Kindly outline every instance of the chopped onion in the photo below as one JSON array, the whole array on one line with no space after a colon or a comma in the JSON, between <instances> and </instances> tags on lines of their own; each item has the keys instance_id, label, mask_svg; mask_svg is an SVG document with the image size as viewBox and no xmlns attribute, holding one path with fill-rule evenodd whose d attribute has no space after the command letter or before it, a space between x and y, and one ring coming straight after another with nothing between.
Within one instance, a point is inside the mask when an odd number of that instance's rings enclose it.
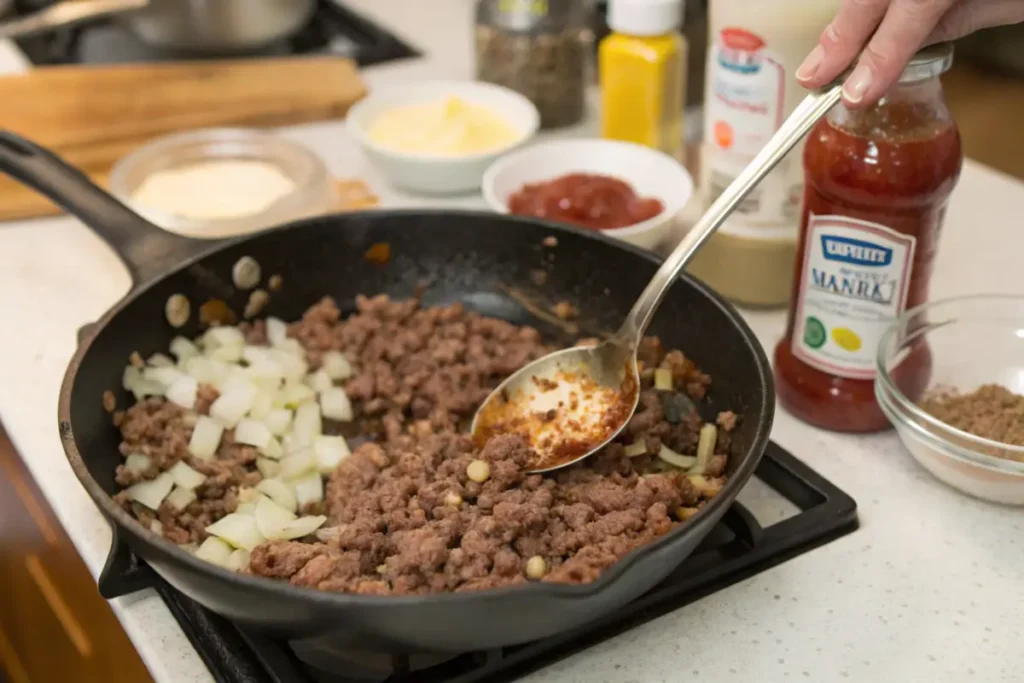
<instances>
[{"instance_id":1,"label":"chopped onion","mask_svg":"<svg viewBox=\"0 0 1024 683\"><path fill-rule=\"evenodd\" d=\"M182 371L172 366L166 366L162 367L147 367L142 370L142 378L153 381L166 387L172 384L183 375Z\"/></svg>"},{"instance_id":2,"label":"chopped onion","mask_svg":"<svg viewBox=\"0 0 1024 683\"><path fill-rule=\"evenodd\" d=\"M221 567L226 567L229 559L233 551L232 547L218 538L211 537L204 540L203 542L195 552L196 557Z\"/></svg>"},{"instance_id":3,"label":"chopped onion","mask_svg":"<svg viewBox=\"0 0 1024 683\"><path fill-rule=\"evenodd\" d=\"M628 458L637 457L647 453L647 448L645 440L641 439L625 446L624 449L624 453Z\"/></svg>"},{"instance_id":4,"label":"chopped onion","mask_svg":"<svg viewBox=\"0 0 1024 683\"><path fill-rule=\"evenodd\" d=\"M163 532L163 526L161 522L157 519L153 519L150 523L149 527L152 532L161 536Z\"/></svg>"},{"instance_id":5,"label":"chopped onion","mask_svg":"<svg viewBox=\"0 0 1024 683\"><path fill-rule=\"evenodd\" d=\"M165 395L167 400L189 410L193 409L196 401L198 389L198 381L193 377L186 374L183 374L168 386Z\"/></svg>"},{"instance_id":6,"label":"chopped onion","mask_svg":"<svg viewBox=\"0 0 1024 683\"><path fill-rule=\"evenodd\" d=\"M167 504L177 511L183 510L194 501L198 498L194 489L189 488L185 488L179 485L175 487L166 499Z\"/></svg>"},{"instance_id":7,"label":"chopped onion","mask_svg":"<svg viewBox=\"0 0 1024 683\"><path fill-rule=\"evenodd\" d=\"M654 386L656 390L671 391L673 388L673 376L670 368L663 367L655 368L654 375Z\"/></svg>"},{"instance_id":8,"label":"chopped onion","mask_svg":"<svg viewBox=\"0 0 1024 683\"><path fill-rule=\"evenodd\" d=\"M314 443L314 451L316 455L318 470L321 474L327 475L333 472L341 462L351 454L347 443L343 437L322 435L315 438Z\"/></svg>"},{"instance_id":9,"label":"chopped onion","mask_svg":"<svg viewBox=\"0 0 1024 683\"><path fill-rule=\"evenodd\" d=\"M207 416L199 416L191 436L188 447L189 451L193 456L204 459L211 459L217 452L224 429L222 425Z\"/></svg>"},{"instance_id":10,"label":"chopped onion","mask_svg":"<svg viewBox=\"0 0 1024 683\"><path fill-rule=\"evenodd\" d=\"M321 362L321 367L326 374L333 380L342 380L347 379L352 376L353 372L352 368L346 357L341 352L334 350L330 350L323 354Z\"/></svg>"},{"instance_id":11,"label":"chopped onion","mask_svg":"<svg viewBox=\"0 0 1024 683\"><path fill-rule=\"evenodd\" d=\"M235 378L231 378L225 384L220 395L213 403L210 408L210 416L226 427L234 427L251 408L255 400L258 388L250 382Z\"/></svg>"},{"instance_id":12,"label":"chopped onion","mask_svg":"<svg viewBox=\"0 0 1024 683\"><path fill-rule=\"evenodd\" d=\"M682 455L673 451L663 444L657 456L663 461L678 468L687 469L693 466L697 460L695 456L690 456Z\"/></svg>"},{"instance_id":13,"label":"chopped onion","mask_svg":"<svg viewBox=\"0 0 1024 683\"><path fill-rule=\"evenodd\" d=\"M322 368L306 377L305 382L315 393L320 393L333 387L333 381L329 375Z\"/></svg>"},{"instance_id":14,"label":"chopped onion","mask_svg":"<svg viewBox=\"0 0 1024 683\"><path fill-rule=\"evenodd\" d=\"M264 320L267 339L271 345L276 347L281 345L287 339L287 324L278 318L268 317Z\"/></svg>"},{"instance_id":15,"label":"chopped onion","mask_svg":"<svg viewBox=\"0 0 1024 683\"><path fill-rule=\"evenodd\" d=\"M318 529L315 533L316 538L321 542L328 543L339 537L344 527L342 526L334 526L330 527L325 527Z\"/></svg>"},{"instance_id":16,"label":"chopped onion","mask_svg":"<svg viewBox=\"0 0 1024 683\"><path fill-rule=\"evenodd\" d=\"M272 435L277 436L285 435L291 425L293 415L292 411L286 408L273 408L262 419Z\"/></svg>"},{"instance_id":17,"label":"chopped onion","mask_svg":"<svg viewBox=\"0 0 1024 683\"><path fill-rule=\"evenodd\" d=\"M322 433L322 423L320 409L315 403L304 403L297 408L294 419L292 433L294 443L301 446L312 445L314 439Z\"/></svg>"},{"instance_id":18,"label":"chopped onion","mask_svg":"<svg viewBox=\"0 0 1024 683\"><path fill-rule=\"evenodd\" d=\"M264 420L270 413L273 409L274 391L267 388L260 388L258 391L248 414L252 418L258 420Z\"/></svg>"},{"instance_id":19,"label":"chopped onion","mask_svg":"<svg viewBox=\"0 0 1024 683\"><path fill-rule=\"evenodd\" d=\"M702 494L709 498L713 497L719 493L722 487L722 479L708 479L701 475L694 475L692 474L687 476L691 484Z\"/></svg>"},{"instance_id":20,"label":"chopped onion","mask_svg":"<svg viewBox=\"0 0 1024 683\"><path fill-rule=\"evenodd\" d=\"M297 503L300 510L310 503L320 503L323 499L323 480L318 472L313 471L291 481L295 489Z\"/></svg>"},{"instance_id":21,"label":"chopped onion","mask_svg":"<svg viewBox=\"0 0 1024 683\"><path fill-rule=\"evenodd\" d=\"M177 336L170 342L169 349L172 354L178 358L179 362L184 361L192 357L199 356L201 353L198 347L190 340L182 336Z\"/></svg>"},{"instance_id":22,"label":"chopped onion","mask_svg":"<svg viewBox=\"0 0 1024 683\"><path fill-rule=\"evenodd\" d=\"M272 541L278 532L290 522L296 519L296 515L280 506L268 498L263 498L256 506L254 514L257 527L262 535Z\"/></svg>"},{"instance_id":23,"label":"chopped onion","mask_svg":"<svg viewBox=\"0 0 1024 683\"><path fill-rule=\"evenodd\" d=\"M242 351L242 358L247 364L251 365L269 359L269 350L264 347L252 345L244 345Z\"/></svg>"},{"instance_id":24,"label":"chopped onion","mask_svg":"<svg viewBox=\"0 0 1024 683\"><path fill-rule=\"evenodd\" d=\"M287 479L294 479L308 472L317 470L317 459L314 452L311 448L304 448L285 457L280 460L281 468L281 477Z\"/></svg>"},{"instance_id":25,"label":"chopped onion","mask_svg":"<svg viewBox=\"0 0 1024 683\"><path fill-rule=\"evenodd\" d=\"M191 543L181 544L178 547L183 550L192 554L196 553L198 549L198 545L190 542Z\"/></svg>"},{"instance_id":26,"label":"chopped onion","mask_svg":"<svg viewBox=\"0 0 1024 683\"><path fill-rule=\"evenodd\" d=\"M224 566L227 569L235 571L239 571L248 566L250 558L250 554L248 550L242 549L235 549L228 558Z\"/></svg>"},{"instance_id":27,"label":"chopped onion","mask_svg":"<svg viewBox=\"0 0 1024 683\"><path fill-rule=\"evenodd\" d=\"M258 457L256 463L257 469L265 479L269 479L279 475L281 468L280 464L277 460L266 457Z\"/></svg>"},{"instance_id":28,"label":"chopped onion","mask_svg":"<svg viewBox=\"0 0 1024 683\"><path fill-rule=\"evenodd\" d=\"M307 373L308 369L308 365L305 360L304 355L295 355L284 350L280 349L275 349L270 353L270 358L280 366L284 377L288 381L295 383L301 382ZM297 340L291 340L297 344Z\"/></svg>"},{"instance_id":29,"label":"chopped onion","mask_svg":"<svg viewBox=\"0 0 1024 683\"><path fill-rule=\"evenodd\" d=\"M207 477L191 467L183 461L179 461L167 471L178 485L186 489L194 489L203 484Z\"/></svg>"},{"instance_id":30,"label":"chopped onion","mask_svg":"<svg viewBox=\"0 0 1024 683\"><path fill-rule=\"evenodd\" d=\"M152 461L150 457L144 454L129 454L125 460L125 468L130 471L138 473L142 473L146 471L150 468Z\"/></svg>"},{"instance_id":31,"label":"chopped onion","mask_svg":"<svg viewBox=\"0 0 1024 683\"><path fill-rule=\"evenodd\" d=\"M278 528L271 531L271 535L268 535L268 540L292 540L304 537L313 533L323 525L327 519L325 516L320 515L318 516L305 516L286 523Z\"/></svg>"},{"instance_id":32,"label":"chopped onion","mask_svg":"<svg viewBox=\"0 0 1024 683\"><path fill-rule=\"evenodd\" d=\"M237 548L252 549L266 540L260 532L253 516L236 513L230 513L205 529L207 533L218 537Z\"/></svg>"},{"instance_id":33,"label":"chopped onion","mask_svg":"<svg viewBox=\"0 0 1024 683\"><path fill-rule=\"evenodd\" d=\"M301 404L314 401L316 397L315 391L305 384L289 384L284 387L282 391L284 400L280 407L292 408L296 408Z\"/></svg>"},{"instance_id":34,"label":"chopped onion","mask_svg":"<svg viewBox=\"0 0 1024 683\"><path fill-rule=\"evenodd\" d=\"M258 492L253 488L249 487L240 487L238 494L238 498L241 503L255 503L264 496Z\"/></svg>"},{"instance_id":35,"label":"chopped onion","mask_svg":"<svg viewBox=\"0 0 1024 683\"><path fill-rule=\"evenodd\" d=\"M161 504L171 491L175 483L173 477L165 471L152 480L140 482L126 489L127 494L130 499L137 502L154 511L158 510Z\"/></svg>"},{"instance_id":36,"label":"chopped onion","mask_svg":"<svg viewBox=\"0 0 1024 683\"><path fill-rule=\"evenodd\" d=\"M282 352L301 359L305 359L305 350L297 339L291 338L287 338L276 347L276 349Z\"/></svg>"},{"instance_id":37,"label":"chopped onion","mask_svg":"<svg viewBox=\"0 0 1024 683\"><path fill-rule=\"evenodd\" d=\"M125 389L132 392L137 401L140 401L147 396L158 396L163 395L165 387L159 383L144 377L141 370L130 365L125 368L122 379L122 383Z\"/></svg>"},{"instance_id":38,"label":"chopped onion","mask_svg":"<svg viewBox=\"0 0 1024 683\"><path fill-rule=\"evenodd\" d=\"M155 353L146 360L147 365L154 367L174 367L175 365L174 361L163 353Z\"/></svg>"},{"instance_id":39,"label":"chopped onion","mask_svg":"<svg viewBox=\"0 0 1024 683\"><path fill-rule=\"evenodd\" d=\"M297 501L292 488L280 479L272 478L267 478L257 484L256 490L265 494L275 503L284 509L294 513L297 509Z\"/></svg>"},{"instance_id":40,"label":"chopped onion","mask_svg":"<svg viewBox=\"0 0 1024 683\"><path fill-rule=\"evenodd\" d=\"M201 356L193 356L185 359L183 366L184 371L199 382L213 385L217 385L227 368L224 365Z\"/></svg>"},{"instance_id":41,"label":"chopped onion","mask_svg":"<svg viewBox=\"0 0 1024 683\"><path fill-rule=\"evenodd\" d=\"M217 326L209 328L202 339L205 346L215 348L227 346L233 346L242 347L245 343L245 338L242 332L238 328L230 326Z\"/></svg>"},{"instance_id":42,"label":"chopped onion","mask_svg":"<svg viewBox=\"0 0 1024 683\"><path fill-rule=\"evenodd\" d=\"M689 470L689 474L699 475L704 473L714 453L714 450L717 443L718 432L715 424L708 423L703 426L700 431L696 459L694 464Z\"/></svg>"},{"instance_id":43,"label":"chopped onion","mask_svg":"<svg viewBox=\"0 0 1024 683\"><path fill-rule=\"evenodd\" d=\"M353 412L351 403L347 395L341 387L332 387L321 393L320 398L321 409L323 416L337 421L348 422L352 421L353 417Z\"/></svg>"},{"instance_id":44,"label":"chopped onion","mask_svg":"<svg viewBox=\"0 0 1024 683\"><path fill-rule=\"evenodd\" d=\"M212 347L206 354L209 359L232 364L237 363L241 360L242 354L242 347L233 345Z\"/></svg>"},{"instance_id":45,"label":"chopped onion","mask_svg":"<svg viewBox=\"0 0 1024 683\"><path fill-rule=\"evenodd\" d=\"M285 450L279 441L275 437L271 436L267 441L266 444L258 449L261 454L272 459L277 460L281 458L285 455Z\"/></svg>"},{"instance_id":46,"label":"chopped onion","mask_svg":"<svg viewBox=\"0 0 1024 683\"><path fill-rule=\"evenodd\" d=\"M236 508L235 513L240 514L252 515L255 510L256 503L249 502L245 503L239 503Z\"/></svg>"},{"instance_id":47,"label":"chopped onion","mask_svg":"<svg viewBox=\"0 0 1024 683\"><path fill-rule=\"evenodd\" d=\"M236 442L253 446L261 450L272 437L269 430L262 422L249 418L243 418L237 424L235 428L234 437Z\"/></svg>"}]
</instances>

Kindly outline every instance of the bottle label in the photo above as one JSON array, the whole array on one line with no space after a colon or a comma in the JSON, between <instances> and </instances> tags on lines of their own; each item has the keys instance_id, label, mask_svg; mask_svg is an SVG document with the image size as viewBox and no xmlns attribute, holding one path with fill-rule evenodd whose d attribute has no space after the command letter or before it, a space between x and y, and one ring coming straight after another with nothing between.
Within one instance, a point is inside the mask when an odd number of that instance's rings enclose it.
<instances>
[{"instance_id":1,"label":"bottle label","mask_svg":"<svg viewBox=\"0 0 1024 683\"><path fill-rule=\"evenodd\" d=\"M805 251L795 312L792 351L797 358L823 372L846 378L871 380L875 375L877 349L883 332L905 309L917 239L879 224L837 215L819 215L809 214Z\"/></svg>"},{"instance_id":2,"label":"bottle label","mask_svg":"<svg viewBox=\"0 0 1024 683\"><path fill-rule=\"evenodd\" d=\"M759 35L742 28L730 27L721 30L709 50L708 69L708 93L705 103L705 139L703 161L704 184L707 202L713 202L764 146L781 125L785 117L786 68L781 59ZM741 223L789 224L788 234L792 234L801 201L802 187L794 188L787 178L789 167L799 155L789 154L748 196L736 210ZM736 221L729 221L723 227L723 232L737 232Z\"/></svg>"}]
</instances>

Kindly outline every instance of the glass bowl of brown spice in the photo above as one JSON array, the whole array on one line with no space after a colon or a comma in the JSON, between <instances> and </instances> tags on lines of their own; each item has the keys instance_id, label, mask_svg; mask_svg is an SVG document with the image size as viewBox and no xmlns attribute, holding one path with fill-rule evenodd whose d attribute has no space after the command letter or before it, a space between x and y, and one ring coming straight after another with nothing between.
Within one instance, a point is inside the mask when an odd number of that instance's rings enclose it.
<instances>
[{"instance_id":1,"label":"glass bowl of brown spice","mask_svg":"<svg viewBox=\"0 0 1024 683\"><path fill-rule=\"evenodd\" d=\"M1024 506L1024 297L997 295L974 295L937 301L906 311L885 331L878 350L875 392L879 404L892 423L907 450L918 463L943 482L970 495L993 502Z\"/></svg>"}]
</instances>

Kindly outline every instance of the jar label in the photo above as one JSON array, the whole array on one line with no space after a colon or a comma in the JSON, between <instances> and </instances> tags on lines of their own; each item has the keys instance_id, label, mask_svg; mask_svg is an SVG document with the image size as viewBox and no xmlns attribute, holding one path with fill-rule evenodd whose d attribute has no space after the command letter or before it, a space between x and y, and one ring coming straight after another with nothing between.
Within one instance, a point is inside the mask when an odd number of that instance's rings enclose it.
<instances>
[{"instance_id":1,"label":"jar label","mask_svg":"<svg viewBox=\"0 0 1024 683\"><path fill-rule=\"evenodd\" d=\"M713 202L766 144L784 121L787 69L780 56L772 50L760 36L746 29L731 27L721 30L709 49L708 68L708 92L705 103L704 147L702 165L706 202ZM735 214L741 220L725 222L722 232L745 233L742 223L786 224L789 236L794 233L802 194L802 186L787 179L791 164L799 162L799 155L789 154L741 203Z\"/></svg>"},{"instance_id":2,"label":"jar label","mask_svg":"<svg viewBox=\"0 0 1024 683\"><path fill-rule=\"evenodd\" d=\"M870 380L875 376L877 346L884 331L905 309L917 239L882 225L843 216L809 214L805 249L795 313L792 351L797 358L823 372L846 378Z\"/></svg>"}]
</instances>

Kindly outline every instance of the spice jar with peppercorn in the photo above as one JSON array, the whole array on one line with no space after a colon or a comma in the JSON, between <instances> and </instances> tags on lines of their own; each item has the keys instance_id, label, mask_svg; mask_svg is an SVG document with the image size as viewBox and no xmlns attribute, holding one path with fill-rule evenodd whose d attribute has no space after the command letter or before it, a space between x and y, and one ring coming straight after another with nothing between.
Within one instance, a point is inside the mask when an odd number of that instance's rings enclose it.
<instances>
[{"instance_id":1,"label":"spice jar with peppercorn","mask_svg":"<svg viewBox=\"0 0 1024 683\"><path fill-rule=\"evenodd\" d=\"M539 111L542 128L567 126L579 122L585 111L584 87L588 53L586 16L589 5L579 0L479 0L476 11L476 75L479 80L507 87L520 93L532 101Z\"/></svg>"}]
</instances>

